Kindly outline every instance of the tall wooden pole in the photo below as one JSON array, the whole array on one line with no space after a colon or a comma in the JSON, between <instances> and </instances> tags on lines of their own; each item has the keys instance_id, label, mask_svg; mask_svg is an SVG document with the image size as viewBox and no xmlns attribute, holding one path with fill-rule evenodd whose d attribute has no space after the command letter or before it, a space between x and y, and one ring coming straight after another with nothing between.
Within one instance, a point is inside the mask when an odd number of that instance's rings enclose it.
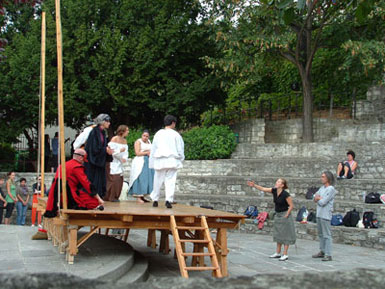
<instances>
[{"instance_id":1,"label":"tall wooden pole","mask_svg":"<svg viewBox=\"0 0 385 289\"><path fill-rule=\"evenodd\" d=\"M65 153L64 138L65 140L64 131L64 118L63 95L63 71L62 48L62 36L61 21L60 4L60 0L55 0L56 14L56 25L57 47L57 57L58 79L58 108L59 130L60 130L59 135L61 168L62 191L63 209L67 209L67 202L66 179Z\"/></svg>"},{"instance_id":2,"label":"tall wooden pole","mask_svg":"<svg viewBox=\"0 0 385 289\"><path fill-rule=\"evenodd\" d=\"M41 174L41 187L40 185L41 193L41 197L44 197L45 171L45 157L44 159L45 151L45 67L46 45L46 16L45 12L42 12L42 16L41 39L41 122L40 135L41 139L41 143L40 147L41 149L40 158L41 166L40 164Z\"/></svg>"}]
</instances>

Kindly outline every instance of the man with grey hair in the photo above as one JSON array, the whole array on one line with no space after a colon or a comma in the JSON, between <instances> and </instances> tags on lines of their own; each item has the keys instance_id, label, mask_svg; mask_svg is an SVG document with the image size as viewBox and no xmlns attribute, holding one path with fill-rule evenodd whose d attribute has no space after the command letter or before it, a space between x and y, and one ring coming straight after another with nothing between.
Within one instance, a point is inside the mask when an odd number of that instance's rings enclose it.
<instances>
[{"instance_id":1,"label":"man with grey hair","mask_svg":"<svg viewBox=\"0 0 385 289\"><path fill-rule=\"evenodd\" d=\"M112 155L113 151L108 146L108 140L106 130L110 127L111 119L108 114L99 114L94 120L96 125L90 132L85 146L85 150L88 156L88 163L85 164L88 178L95 187L98 194L102 199L106 195L106 162L108 155Z\"/></svg>"},{"instance_id":2,"label":"man with grey hair","mask_svg":"<svg viewBox=\"0 0 385 289\"><path fill-rule=\"evenodd\" d=\"M317 214L316 212L318 232L320 244L320 252L312 256L314 258L322 258L322 261L332 261L332 244L331 223L334 201L336 191L334 187L334 179L333 174L329 171L324 171L321 176L321 181L323 185L317 192L314 196L314 201L317 205Z\"/></svg>"}]
</instances>

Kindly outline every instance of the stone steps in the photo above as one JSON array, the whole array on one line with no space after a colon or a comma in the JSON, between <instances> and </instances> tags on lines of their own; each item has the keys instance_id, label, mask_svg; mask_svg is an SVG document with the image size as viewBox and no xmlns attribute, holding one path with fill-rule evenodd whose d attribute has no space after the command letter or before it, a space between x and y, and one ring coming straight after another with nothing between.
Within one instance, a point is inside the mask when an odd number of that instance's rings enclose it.
<instances>
[{"instance_id":1,"label":"stone steps","mask_svg":"<svg viewBox=\"0 0 385 289\"><path fill-rule=\"evenodd\" d=\"M215 207L214 209L232 212L240 214L243 214L248 205L256 205L259 211L274 212L274 205L272 196L263 196L235 198L230 196L213 196L203 195L199 196L193 195L177 195L177 200L195 206L206 205ZM385 205L381 204L368 204L357 201L351 201L335 200L333 214L340 214L344 216L348 211L355 209L360 213L360 217L362 218L364 212L369 211L373 211L379 222L380 227L385 227ZM293 197L294 208L292 215L296 217L299 209L304 205L310 213L310 211L316 212L316 204L311 200L306 200L308 199Z\"/></svg>"},{"instance_id":2,"label":"stone steps","mask_svg":"<svg viewBox=\"0 0 385 289\"><path fill-rule=\"evenodd\" d=\"M378 249L385 250L385 228L384 230L385 219L384 214L381 214L385 208L383 204L364 204L356 202L349 202L346 204L336 202L335 207L334 214L339 213L343 215L349 210L355 208L360 214L361 219L363 211L374 211L376 216L379 219L380 229L367 229L346 227L344 226L332 227L333 242ZM181 196L177 195L178 202L196 206L207 205L213 206L214 209L238 213L242 214L248 205L257 205L259 212L267 210L271 215L274 211L272 198L255 198L249 197L235 198L227 196L207 196L185 195ZM239 231L246 233L259 234L272 234L273 221L270 219L266 220L263 230L259 230L255 221L247 218L245 224L241 225ZM318 234L316 224L311 223L303 224L295 222L297 238L309 240L318 240ZM315 206L312 201L304 199L294 199L295 206L293 217L295 218L299 208L304 204L309 211L315 211Z\"/></svg>"},{"instance_id":3,"label":"stone steps","mask_svg":"<svg viewBox=\"0 0 385 289\"><path fill-rule=\"evenodd\" d=\"M134 265L131 269L118 279L117 278L117 283L128 284L146 281L149 277L149 272L148 268L149 264L147 259L139 253L135 251L135 258L134 256L135 261Z\"/></svg>"},{"instance_id":4,"label":"stone steps","mask_svg":"<svg viewBox=\"0 0 385 289\"><path fill-rule=\"evenodd\" d=\"M92 254L91 260L89 257L87 262L93 262L95 266L101 268L98 270L93 270L87 274L86 278L91 279L98 279L131 283L147 280L149 276L148 267L148 262L142 255L135 251L128 243L113 237L102 234L94 234L90 239L79 248L79 256L76 257L75 263L77 266L81 265L83 259ZM102 264L107 262L104 262L98 265L99 260L105 259L117 254L120 256L121 261L111 261L110 264ZM88 231L83 229L80 231L80 237ZM76 268L72 273L76 275Z\"/></svg>"},{"instance_id":5,"label":"stone steps","mask_svg":"<svg viewBox=\"0 0 385 289\"><path fill-rule=\"evenodd\" d=\"M356 228L341 226L332 226L333 243L337 243L356 246L385 250L385 229L370 229ZM302 224L298 222L295 222L296 234L297 238L300 239L313 240L318 241L318 236L317 225L313 223ZM256 224L251 220L247 219L244 225L241 226L240 231L245 233L258 234L267 234L272 235L273 224L273 220L267 220L263 229L259 230Z\"/></svg>"},{"instance_id":6,"label":"stone steps","mask_svg":"<svg viewBox=\"0 0 385 289\"><path fill-rule=\"evenodd\" d=\"M222 160L200 161L185 161L184 166L178 173L178 175L199 176L250 176L254 177L265 176L269 176L273 173L278 176L310 178L319 177L322 171L329 170L335 173L338 161L322 158L286 158L272 161L271 158L259 158L257 159L240 159ZM365 161L358 161L360 165L357 170L356 179L376 179L385 178L385 161L381 160L367 160Z\"/></svg>"},{"instance_id":7,"label":"stone steps","mask_svg":"<svg viewBox=\"0 0 385 289\"><path fill-rule=\"evenodd\" d=\"M261 196L262 192L247 186L247 182L251 177L229 176L181 176L177 177L176 194L181 195L195 195L199 196L204 195L241 197L252 196ZM373 179L352 179L350 180L340 180L336 182L335 187L337 191L336 199L348 201L362 201L365 193L376 192L383 193L385 190L385 180ZM287 178L289 190L293 197L304 198L309 187L313 186L320 187L320 178L292 178ZM267 187L273 187L277 177L257 177L259 178L251 178L256 181L261 185Z\"/></svg>"},{"instance_id":8,"label":"stone steps","mask_svg":"<svg viewBox=\"0 0 385 289\"><path fill-rule=\"evenodd\" d=\"M277 159L289 157L301 158L320 158L322 157L338 161L346 158L346 152L349 150L353 150L356 154L357 160L363 157L366 159L376 159L377 157L385 154L385 147L382 142L364 143L358 143L354 142L348 143L330 143L306 143L294 144L276 143L260 144L242 143L238 144L236 150L231 157L234 159L245 159L261 157L268 158Z\"/></svg>"}]
</instances>

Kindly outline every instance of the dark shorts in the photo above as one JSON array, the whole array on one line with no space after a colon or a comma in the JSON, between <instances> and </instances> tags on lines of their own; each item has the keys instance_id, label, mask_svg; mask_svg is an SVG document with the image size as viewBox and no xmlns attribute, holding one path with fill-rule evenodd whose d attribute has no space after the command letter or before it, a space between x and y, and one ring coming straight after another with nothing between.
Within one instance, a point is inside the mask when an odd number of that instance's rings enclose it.
<instances>
[{"instance_id":1,"label":"dark shorts","mask_svg":"<svg viewBox=\"0 0 385 289\"><path fill-rule=\"evenodd\" d=\"M349 179L353 178L354 175L353 174L349 163L347 162L341 162L340 164L342 165L342 169L339 176L341 177L344 176L345 172L345 167L349 168L348 169L347 179Z\"/></svg>"},{"instance_id":2,"label":"dark shorts","mask_svg":"<svg viewBox=\"0 0 385 289\"><path fill-rule=\"evenodd\" d=\"M7 203L6 210L5 218L10 218L14 209L15 204L13 203Z\"/></svg>"}]
</instances>

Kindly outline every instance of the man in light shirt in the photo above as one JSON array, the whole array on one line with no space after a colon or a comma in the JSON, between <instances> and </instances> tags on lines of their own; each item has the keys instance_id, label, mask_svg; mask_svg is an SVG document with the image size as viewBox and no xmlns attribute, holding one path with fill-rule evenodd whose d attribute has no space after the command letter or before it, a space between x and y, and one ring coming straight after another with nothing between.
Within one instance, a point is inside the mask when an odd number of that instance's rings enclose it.
<instances>
[{"instance_id":1,"label":"man in light shirt","mask_svg":"<svg viewBox=\"0 0 385 289\"><path fill-rule=\"evenodd\" d=\"M177 174L177 170L183 167L182 163L185 157L184 154L184 143L180 134L175 131L176 119L173 115L167 115L164 119L165 128L158 131L154 137L149 162L149 167L155 170L153 190L150 196L153 201L153 206L157 208L160 194L160 190L164 182L165 185L165 190L166 200L165 204L167 208L172 208L172 203L174 200L174 196Z\"/></svg>"}]
</instances>

